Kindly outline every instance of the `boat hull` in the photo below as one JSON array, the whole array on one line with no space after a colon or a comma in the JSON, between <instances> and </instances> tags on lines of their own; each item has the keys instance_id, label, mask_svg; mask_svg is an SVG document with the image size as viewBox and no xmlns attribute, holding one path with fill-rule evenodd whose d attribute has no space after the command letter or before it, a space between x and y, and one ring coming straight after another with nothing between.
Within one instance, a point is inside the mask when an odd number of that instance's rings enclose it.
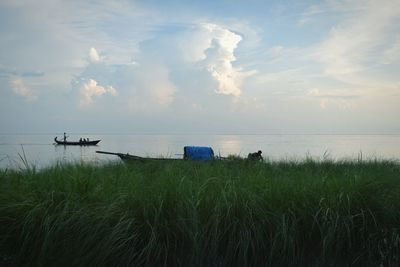
<instances>
[{"instance_id":1,"label":"boat hull","mask_svg":"<svg viewBox=\"0 0 400 267\"><path fill-rule=\"evenodd\" d=\"M83 146L93 146L98 144L101 140L86 141L78 142L80 141L75 142L67 141L61 141L55 140L57 146L58 145L66 145Z\"/></svg>"},{"instance_id":2,"label":"boat hull","mask_svg":"<svg viewBox=\"0 0 400 267\"><path fill-rule=\"evenodd\" d=\"M171 161L182 160L184 159L178 158L158 158L142 157L134 155L128 154L118 153L102 151L96 151L96 153L104 154L115 155L119 157L124 161L128 162L133 161Z\"/></svg>"},{"instance_id":3,"label":"boat hull","mask_svg":"<svg viewBox=\"0 0 400 267\"><path fill-rule=\"evenodd\" d=\"M176 158L159 158L141 157L137 156L128 154L120 154L122 155L118 155L122 160L127 162L134 161L154 161L173 161L182 160L184 159Z\"/></svg>"}]
</instances>

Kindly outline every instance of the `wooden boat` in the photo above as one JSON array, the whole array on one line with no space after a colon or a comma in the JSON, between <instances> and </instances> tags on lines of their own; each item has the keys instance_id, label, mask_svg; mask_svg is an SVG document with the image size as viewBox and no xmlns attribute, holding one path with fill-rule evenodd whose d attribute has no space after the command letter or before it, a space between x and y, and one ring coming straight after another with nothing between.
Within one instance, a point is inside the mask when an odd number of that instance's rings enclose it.
<instances>
[{"instance_id":1,"label":"wooden boat","mask_svg":"<svg viewBox=\"0 0 400 267\"><path fill-rule=\"evenodd\" d=\"M55 137L54 140L55 141L57 145L71 145L88 146L93 146L98 144L101 140L85 141L61 141L57 140L57 137Z\"/></svg>"},{"instance_id":2,"label":"wooden boat","mask_svg":"<svg viewBox=\"0 0 400 267\"><path fill-rule=\"evenodd\" d=\"M186 146L185 145L184 150L183 158L155 158L143 157L127 154L102 151L96 151L96 153L104 154L115 155L121 158L122 160L127 161L133 161L131 160L140 161L164 161L187 160L193 160L206 161L213 160L215 159L213 150L209 147L202 147Z\"/></svg>"},{"instance_id":3,"label":"wooden boat","mask_svg":"<svg viewBox=\"0 0 400 267\"><path fill-rule=\"evenodd\" d=\"M142 157L134 155L128 154L103 151L96 151L96 153L112 155L116 155L124 161L158 161L169 161L184 160L205 161L224 160L222 161L234 162L240 160L245 160L255 162L259 162L264 160L261 155L262 151L260 150L254 153L250 153L248 157L243 159L238 156L230 156L228 157L214 156L213 148L209 147L189 146L185 146L184 151L183 158L158 158Z\"/></svg>"},{"instance_id":4,"label":"wooden boat","mask_svg":"<svg viewBox=\"0 0 400 267\"><path fill-rule=\"evenodd\" d=\"M118 153L102 151L96 151L96 153L104 154L115 155L121 158L122 160L127 161L168 161L183 160L180 158L157 158L143 157L132 155L128 153L126 154L122 153Z\"/></svg>"}]
</instances>

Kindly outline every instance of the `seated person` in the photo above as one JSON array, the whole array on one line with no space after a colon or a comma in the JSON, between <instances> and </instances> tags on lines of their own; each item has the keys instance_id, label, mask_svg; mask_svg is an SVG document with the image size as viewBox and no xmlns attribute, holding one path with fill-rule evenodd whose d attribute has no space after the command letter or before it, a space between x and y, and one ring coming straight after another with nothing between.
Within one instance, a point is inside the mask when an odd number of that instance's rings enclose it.
<instances>
[{"instance_id":1,"label":"seated person","mask_svg":"<svg viewBox=\"0 0 400 267\"><path fill-rule=\"evenodd\" d=\"M262 155L261 157L262 152L260 149L258 152L250 153L248 155L248 159L251 160L256 160L258 161L263 160Z\"/></svg>"}]
</instances>

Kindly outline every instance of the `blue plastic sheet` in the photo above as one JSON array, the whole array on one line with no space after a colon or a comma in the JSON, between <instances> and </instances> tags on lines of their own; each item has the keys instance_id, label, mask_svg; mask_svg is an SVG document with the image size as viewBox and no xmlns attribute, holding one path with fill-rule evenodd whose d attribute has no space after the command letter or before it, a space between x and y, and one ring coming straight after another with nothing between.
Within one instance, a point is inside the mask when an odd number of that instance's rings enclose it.
<instances>
[{"instance_id":1,"label":"blue plastic sheet","mask_svg":"<svg viewBox=\"0 0 400 267\"><path fill-rule=\"evenodd\" d=\"M184 159L195 160L210 160L214 159L214 152L212 148L210 147L190 146L185 146L184 149Z\"/></svg>"}]
</instances>

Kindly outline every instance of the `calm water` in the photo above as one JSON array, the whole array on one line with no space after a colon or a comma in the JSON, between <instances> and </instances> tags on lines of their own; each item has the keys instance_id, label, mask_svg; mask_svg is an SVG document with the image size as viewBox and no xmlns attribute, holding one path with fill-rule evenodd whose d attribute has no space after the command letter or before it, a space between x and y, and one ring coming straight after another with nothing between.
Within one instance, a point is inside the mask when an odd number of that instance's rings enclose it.
<instances>
[{"instance_id":1,"label":"calm water","mask_svg":"<svg viewBox=\"0 0 400 267\"><path fill-rule=\"evenodd\" d=\"M45 167L56 162L96 162L119 161L118 157L98 154L94 151L99 150L134 154L140 156L147 156L182 157L183 147L187 145L211 146L217 155L226 156L230 154L245 156L250 152L262 150L264 156L273 160L286 159L303 159L308 156L317 159L323 159L324 155L332 159L357 159L361 153L363 158L379 158L400 160L400 135L281 135L181 135L71 135L68 140L74 141L80 138L101 139L99 145L91 147L67 146L57 146L53 144L54 135L0 135L0 169L24 167L20 156L24 155L29 163L39 168Z\"/></svg>"}]
</instances>

